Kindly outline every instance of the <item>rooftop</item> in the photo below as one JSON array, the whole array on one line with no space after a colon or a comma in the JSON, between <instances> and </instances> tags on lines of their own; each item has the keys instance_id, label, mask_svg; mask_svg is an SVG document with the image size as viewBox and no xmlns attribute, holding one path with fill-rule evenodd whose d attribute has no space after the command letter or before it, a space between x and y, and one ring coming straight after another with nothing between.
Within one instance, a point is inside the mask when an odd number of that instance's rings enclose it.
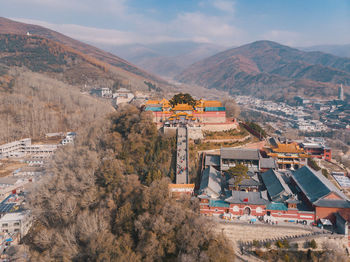
<instances>
[{"instance_id":1,"label":"rooftop","mask_svg":"<svg viewBox=\"0 0 350 262\"><path fill-rule=\"evenodd\" d=\"M271 169L261 174L261 177L266 187L270 197L274 201L282 197L282 195L286 195L286 197L292 195L291 189L289 187L284 180L281 173L277 171Z\"/></svg>"},{"instance_id":2,"label":"rooftop","mask_svg":"<svg viewBox=\"0 0 350 262\"><path fill-rule=\"evenodd\" d=\"M218 155L206 155L205 158L205 166L220 166L220 156Z\"/></svg>"},{"instance_id":3,"label":"rooftop","mask_svg":"<svg viewBox=\"0 0 350 262\"><path fill-rule=\"evenodd\" d=\"M188 104L179 104L175 105L172 109L174 111L192 111L193 109L193 107Z\"/></svg>"},{"instance_id":4,"label":"rooftop","mask_svg":"<svg viewBox=\"0 0 350 262\"><path fill-rule=\"evenodd\" d=\"M303 192L309 200L309 201L313 203L333 192L344 200L347 200L347 197L332 183L319 172L315 172L310 168L305 166L297 170L292 173L292 176L298 186ZM319 204L325 205L327 202L319 202Z\"/></svg>"},{"instance_id":5,"label":"rooftop","mask_svg":"<svg viewBox=\"0 0 350 262\"><path fill-rule=\"evenodd\" d=\"M282 153L305 153L304 151L297 143L293 142L288 144L283 144L279 143L278 142L277 147L273 147L271 148L273 152Z\"/></svg>"},{"instance_id":6,"label":"rooftop","mask_svg":"<svg viewBox=\"0 0 350 262\"><path fill-rule=\"evenodd\" d=\"M201 182L200 185L200 192L208 195L212 195L214 197L219 197L221 193L221 173L211 166L210 166L203 171Z\"/></svg>"},{"instance_id":7,"label":"rooftop","mask_svg":"<svg viewBox=\"0 0 350 262\"><path fill-rule=\"evenodd\" d=\"M260 153L258 149L250 149L232 148L221 148L221 158L224 159L228 159L247 160L259 160L260 158Z\"/></svg>"},{"instance_id":8,"label":"rooftop","mask_svg":"<svg viewBox=\"0 0 350 262\"><path fill-rule=\"evenodd\" d=\"M236 191L232 191L232 196L228 197L225 201L230 203L237 204L245 203L246 204L265 205L269 203L268 199L267 198L266 193L265 191L259 192L252 192Z\"/></svg>"}]
</instances>

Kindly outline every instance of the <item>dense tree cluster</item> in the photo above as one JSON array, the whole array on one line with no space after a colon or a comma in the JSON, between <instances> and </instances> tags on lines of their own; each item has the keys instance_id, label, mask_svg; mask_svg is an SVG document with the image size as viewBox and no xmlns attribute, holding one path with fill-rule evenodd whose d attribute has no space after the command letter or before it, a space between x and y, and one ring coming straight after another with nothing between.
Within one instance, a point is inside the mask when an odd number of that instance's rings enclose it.
<instances>
[{"instance_id":1,"label":"dense tree cluster","mask_svg":"<svg viewBox=\"0 0 350 262\"><path fill-rule=\"evenodd\" d=\"M228 169L227 172L233 179L234 177L234 186L236 187L246 178L248 178L247 174L248 170L248 167L242 164L236 164L235 166Z\"/></svg>"},{"instance_id":2,"label":"dense tree cluster","mask_svg":"<svg viewBox=\"0 0 350 262\"><path fill-rule=\"evenodd\" d=\"M184 93L180 93L173 96L173 98L168 102L173 106L174 106L178 104L188 104L192 106L194 108L196 105L196 101L191 95L187 93L183 94Z\"/></svg>"},{"instance_id":3,"label":"dense tree cluster","mask_svg":"<svg viewBox=\"0 0 350 262\"><path fill-rule=\"evenodd\" d=\"M110 104L82 94L74 87L46 76L21 69L11 69L10 73L13 77L13 84L9 86L6 90L0 90L0 143L4 143L25 137L39 138L50 132L75 131L85 126L96 119L102 117L107 113L113 111L113 107Z\"/></svg>"},{"instance_id":4,"label":"dense tree cluster","mask_svg":"<svg viewBox=\"0 0 350 262\"><path fill-rule=\"evenodd\" d=\"M199 204L188 199L178 202L170 198L167 185L171 182L167 176L169 165L164 156L174 145L169 139L159 136L148 114L129 106L120 111L110 116L108 120L100 121L92 125L85 134L80 133L75 146L68 146L58 151L48 172L52 174L30 195L30 200L36 220L35 225L27 236L24 242L30 247L31 261L232 261L234 257L232 248L223 236L217 236L212 230L212 226L205 218L201 217L195 211Z\"/></svg>"}]
</instances>

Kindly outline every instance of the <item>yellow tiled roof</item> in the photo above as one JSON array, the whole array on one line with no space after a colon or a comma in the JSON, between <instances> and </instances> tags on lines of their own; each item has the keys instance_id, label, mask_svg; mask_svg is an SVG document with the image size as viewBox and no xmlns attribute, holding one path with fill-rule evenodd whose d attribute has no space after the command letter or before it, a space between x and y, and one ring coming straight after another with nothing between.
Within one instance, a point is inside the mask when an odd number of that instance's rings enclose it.
<instances>
[{"instance_id":1,"label":"yellow tiled roof","mask_svg":"<svg viewBox=\"0 0 350 262\"><path fill-rule=\"evenodd\" d=\"M187 104L179 104L175 105L172 109L174 111L187 111L191 110L191 111L193 110L192 106L191 106Z\"/></svg>"},{"instance_id":2,"label":"yellow tiled roof","mask_svg":"<svg viewBox=\"0 0 350 262\"><path fill-rule=\"evenodd\" d=\"M204 101L204 107L222 107L222 103L219 101L215 101L217 100L212 101L208 100L209 101Z\"/></svg>"},{"instance_id":3,"label":"yellow tiled roof","mask_svg":"<svg viewBox=\"0 0 350 262\"><path fill-rule=\"evenodd\" d=\"M277 144L277 147L273 148L272 149L273 152L288 153L304 153L305 151L301 148L299 147L297 143L292 143L288 144Z\"/></svg>"},{"instance_id":4,"label":"yellow tiled roof","mask_svg":"<svg viewBox=\"0 0 350 262\"><path fill-rule=\"evenodd\" d=\"M148 104L160 104L160 101L156 100L149 100L145 103Z\"/></svg>"}]
</instances>

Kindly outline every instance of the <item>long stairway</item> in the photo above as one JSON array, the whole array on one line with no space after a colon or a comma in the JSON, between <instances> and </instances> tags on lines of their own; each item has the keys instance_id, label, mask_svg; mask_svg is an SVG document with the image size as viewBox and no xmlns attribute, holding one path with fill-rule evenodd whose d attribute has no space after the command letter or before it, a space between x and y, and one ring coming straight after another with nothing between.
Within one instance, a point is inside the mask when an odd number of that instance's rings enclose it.
<instances>
[{"instance_id":1,"label":"long stairway","mask_svg":"<svg viewBox=\"0 0 350 262\"><path fill-rule=\"evenodd\" d=\"M188 135L187 128L185 127L178 127L177 130L177 151L176 172L176 184L188 184Z\"/></svg>"}]
</instances>

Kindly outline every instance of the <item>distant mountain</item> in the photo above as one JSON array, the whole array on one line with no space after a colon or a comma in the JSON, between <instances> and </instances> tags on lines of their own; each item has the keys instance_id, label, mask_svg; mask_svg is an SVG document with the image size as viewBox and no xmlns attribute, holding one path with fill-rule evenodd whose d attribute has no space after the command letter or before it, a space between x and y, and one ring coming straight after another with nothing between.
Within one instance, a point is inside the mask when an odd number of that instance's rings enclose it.
<instances>
[{"instance_id":1,"label":"distant mountain","mask_svg":"<svg viewBox=\"0 0 350 262\"><path fill-rule=\"evenodd\" d=\"M321 45L306 47L301 47L298 49L305 51L318 51L327 53L342 57L346 57L350 58L350 44L345 44L347 45Z\"/></svg>"},{"instance_id":2,"label":"distant mountain","mask_svg":"<svg viewBox=\"0 0 350 262\"><path fill-rule=\"evenodd\" d=\"M112 53L117 54L125 59L150 72L161 76L172 77L178 74L190 65L198 61L225 49L224 47L218 45L202 43L188 42L164 42L162 43L141 45L137 44L118 46L101 46L102 48L111 52Z\"/></svg>"},{"instance_id":3,"label":"distant mountain","mask_svg":"<svg viewBox=\"0 0 350 262\"><path fill-rule=\"evenodd\" d=\"M165 81L157 77L142 70L125 60L112 54L87 44L81 42L49 29L40 26L22 23L14 21L4 18L0 17L0 34L9 34L26 35L28 31L28 33L33 36L36 36L55 41L62 44L90 57L110 65L113 72L120 75L122 77L132 81L139 80L139 82L143 82L145 80L166 84Z\"/></svg>"},{"instance_id":4,"label":"distant mountain","mask_svg":"<svg viewBox=\"0 0 350 262\"><path fill-rule=\"evenodd\" d=\"M336 86L341 83L346 86L350 86L350 59L319 52L305 52L269 41L258 41L243 46L227 50L193 64L176 77L178 81L187 83L200 85L206 87L227 90L232 93L249 94L265 97L273 97L277 99L281 99L295 95L318 96L329 96L336 95Z\"/></svg>"}]
</instances>

